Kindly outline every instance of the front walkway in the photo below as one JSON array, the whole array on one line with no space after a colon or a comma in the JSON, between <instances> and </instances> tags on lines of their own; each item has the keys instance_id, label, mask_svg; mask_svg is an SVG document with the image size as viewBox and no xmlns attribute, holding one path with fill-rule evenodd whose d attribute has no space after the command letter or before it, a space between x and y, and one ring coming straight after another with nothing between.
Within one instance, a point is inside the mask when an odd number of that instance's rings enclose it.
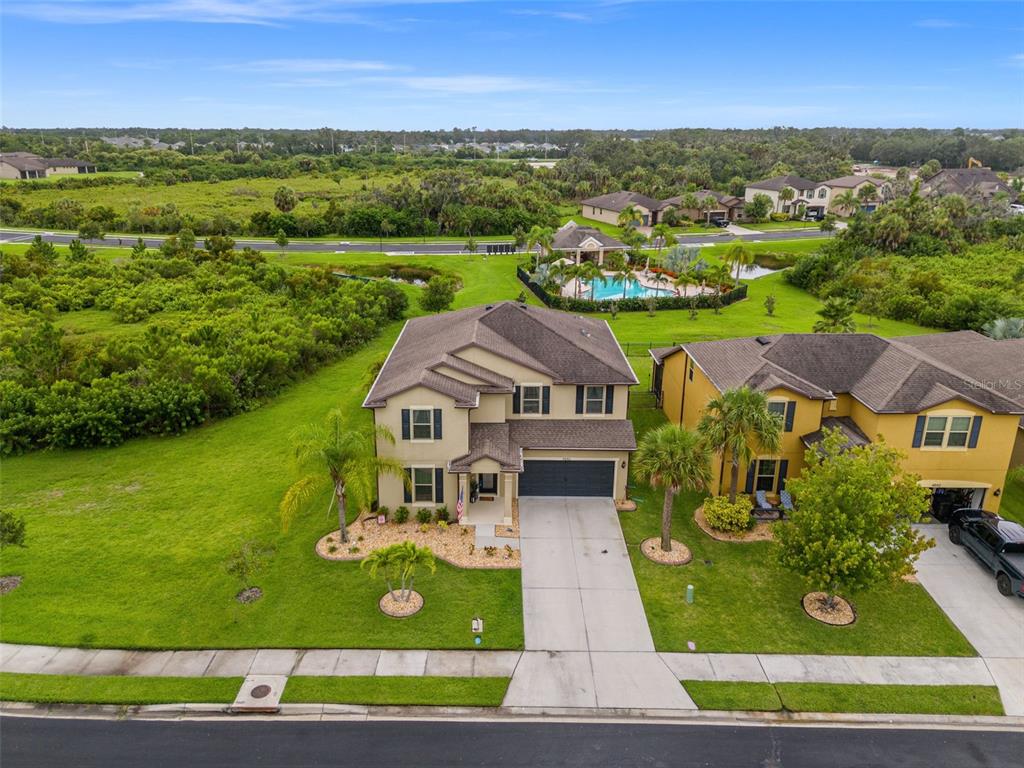
<instances>
[{"instance_id":1,"label":"front walkway","mask_svg":"<svg viewBox=\"0 0 1024 768\"><path fill-rule=\"evenodd\" d=\"M655 650L613 501L608 499L523 497L519 500L525 648L503 703L507 707L545 708L694 709L695 705Z\"/></svg>"}]
</instances>

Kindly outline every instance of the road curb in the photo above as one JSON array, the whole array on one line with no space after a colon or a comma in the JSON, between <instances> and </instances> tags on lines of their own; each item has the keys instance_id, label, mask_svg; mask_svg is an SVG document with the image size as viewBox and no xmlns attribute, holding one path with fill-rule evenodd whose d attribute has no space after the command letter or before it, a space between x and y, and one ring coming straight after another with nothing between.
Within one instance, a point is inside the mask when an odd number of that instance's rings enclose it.
<instances>
[{"instance_id":1,"label":"road curb","mask_svg":"<svg viewBox=\"0 0 1024 768\"><path fill-rule=\"evenodd\" d=\"M14 717L103 720L135 720L179 722L201 720L321 721L354 720L370 721L435 720L474 722L500 722L637 723L691 725L880 728L934 730L1006 730L1018 732L1024 727L1024 716L889 715L846 713L803 713L696 710L633 710L549 708L404 707L331 704L281 704L279 712L273 714L231 713L229 704L93 705L41 703L0 701L0 715Z\"/></svg>"}]
</instances>

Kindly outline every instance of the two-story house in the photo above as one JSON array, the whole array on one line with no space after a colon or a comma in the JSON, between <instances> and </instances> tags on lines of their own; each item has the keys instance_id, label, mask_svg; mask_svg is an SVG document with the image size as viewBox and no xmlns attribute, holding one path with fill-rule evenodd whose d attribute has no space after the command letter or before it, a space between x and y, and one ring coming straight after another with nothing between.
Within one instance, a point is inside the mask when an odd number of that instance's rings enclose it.
<instances>
[{"instance_id":1,"label":"two-story house","mask_svg":"<svg viewBox=\"0 0 1024 768\"><path fill-rule=\"evenodd\" d=\"M741 470L741 491L777 493L789 477L802 471L806 449L821 441L825 428L839 428L850 445L864 445L881 437L905 454L904 469L920 477L921 485L933 490L933 510L972 505L997 512L1007 469L1024 459L1024 340L996 341L971 331L886 339L870 334L787 334L695 343L653 350L652 386L669 420L695 430L708 401L727 390L745 386L764 392L783 424L782 450L776 455L759 455ZM726 492L730 475L723 456L716 458L712 491Z\"/></svg>"},{"instance_id":2,"label":"two-story house","mask_svg":"<svg viewBox=\"0 0 1024 768\"><path fill-rule=\"evenodd\" d=\"M460 496L463 500L463 524L512 522L513 501L522 496L590 496L625 499L629 454L637 447L632 424L627 418L629 387L639 382L606 322L515 302L501 302L407 321L363 404L373 410L375 424L388 427L396 441L378 440L377 453L398 459L406 469L408 484L388 475L378 478L378 497L381 505L457 509Z\"/></svg>"},{"instance_id":3,"label":"two-story house","mask_svg":"<svg viewBox=\"0 0 1024 768\"><path fill-rule=\"evenodd\" d=\"M816 191L819 187L818 183L805 178L790 174L750 183L745 188L744 202L752 202L757 194L766 195L771 200L773 212L788 213L795 212L802 205L807 215L824 215L827 211L827 194L821 198L816 197ZM784 196L780 194L785 188L790 191L789 200L782 199Z\"/></svg>"}]
</instances>

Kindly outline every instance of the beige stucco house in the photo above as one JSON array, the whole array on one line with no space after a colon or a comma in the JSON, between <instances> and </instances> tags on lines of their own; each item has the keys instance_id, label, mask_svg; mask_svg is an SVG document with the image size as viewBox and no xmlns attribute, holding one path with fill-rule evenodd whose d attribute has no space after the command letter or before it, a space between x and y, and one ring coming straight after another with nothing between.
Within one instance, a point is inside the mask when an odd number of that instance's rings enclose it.
<instances>
[{"instance_id":1,"label":"beige stucco house","mask_svg":"<svg viewBox=\"0 0 1024 768\"><path fill-rule=\"evenodd\" d=\"M870 177L858 175L850 175L822 181L814 191L815 201L824 202L827 211L843 215L851 215L854 211L848 210L836 202L837 198L843 195L847 190L858 196L862 194L861 190L867 187L873 188L874 195L871 200L861 202L859 209L871 212L888 196L888 185L881 180Z\"/></svg>"},{"instance_id":2,"label":"beige stucco house","mask_svg":"<svg viewBox=\"0 0 1024 768\"><path fill-rule=\"evenodd\" d=\"M772 211L782 213L794 212L802 204L809 215L823 215L827 209L827 199L816 197L819 183L794 175L783 175L748 184L745 189L744 202L752 202L756 194L768 195L772 202ZM782 200L779 193L784 189L789 189L793 192L790 200Z\"/></svg>"},{"instance_id":3,"label":"beige stucco house","mask_svg":"<svg viewBox=\"0 0 1024 768\"><path fill-rule=\"evenodd\" d=\"M87 173L96 173L96 166L88 162L65 158L43 158L35 154L27 152L0 153L0 179L40 179L52 175L57 175Z\"/></svg>"},{"instance_id":4,"label":"beige stucco house","mask_svg":"<svg viewBox=\"0 0 1024 768\"><path fill-rule=\"evenodd\" d=\"M629 456L636 447L633 427L627 416L629 388L639 382L606 322L515 302L503 302L408 320L363 404L373 410L375 424L389 428L396 441L378 440L377 453L400 460L409 483L388 475L378 479L378 503L393 509L398 506L435 508L446 505L454 517L460 497L464 500L463 524L511 523L513 503L520 496L590 496L625 499Z\"/></svg>"},{"instance_id":5,"label":"beige stucco house","mask_svg":"<svg viewBox=\"0 0 1024 768\"><path fill-rule=\"evenodd\" d=\"M639 225L646 227L653 226L659 223L659 213L663 206L661 201L638 193L624 190L582 200L581 204L582 216L591 219L611 224L618 225L619 214L629 206L633 206L640 215Z\"/></svg>"}]
</instances>

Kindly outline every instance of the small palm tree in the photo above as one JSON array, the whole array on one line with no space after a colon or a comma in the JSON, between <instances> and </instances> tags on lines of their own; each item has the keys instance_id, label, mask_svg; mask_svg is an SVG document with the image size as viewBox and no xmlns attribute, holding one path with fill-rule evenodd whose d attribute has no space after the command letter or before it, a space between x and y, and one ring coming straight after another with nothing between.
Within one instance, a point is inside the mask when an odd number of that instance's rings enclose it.
<instances>
[{"instance_id":1,"label":"small palm tree","mask_svg":"<svg viewBox=\"0 0 1024 768\"><path fill-rule=\"evenodd\" d=\"M528 252L537 249L537 265L539 268L541 254L551 254L554 235L554 230L549 227L535 226L526 234L525 247Z\"/></svg>"},{"instance_id":2,"label":"small palm tree","mask_svg":"<svg viewBox=\"0 0 1024 768\"><path fill-rule=\"evenodd\" d=\"M684 297L686 294L686 290L690 285L697 286L701 284L701 278L692 268L688 268L678 274L673 283L677 288L682 287Z\"/></svg>"},{"instance_id":3,"label":"small palm tree","mask_svg":"<svg viewBox=\"0 0 1024 768\"><path fill-rule=\"evenodd\" d=\"M624 230L630 228L631 224L640 222L644 219L635 205L630 204L620 211L617 218L618 226Z\"/></svg>"},{"instance_id":4,"label":"small palm tree","mask_svg":"<svg viewBox=\"0 0 1024 768\"><path fill-rule=\"evenodd\" d=\"M581 285L585 282L589 282L592 287L597 280L603 284L607 284L607 279L599 266L595 263L591 261L585 261L576 266L575 272L576 282L575 297L579 298Z\"/></svg>"},{"instance_id":5,"label":"small palm tree","mask_svg":"<svg viewBox=\"0 0 1024 768\"><path fill-rule=\"evenodd\" d=\"M851 215L857 211L860 206L860 202L857 196L852 189L848 189L844 192L835 198L834 203L841 208L847 215Z\"/></svg>"},{"instance_id":6,"label":"small palm tree","mask_svg":"<svg viewBox=\"0 0 1024 768\"><path fill-rule=\"evenodd\" d=\"M614 278L621 281L623 288L622 296L624 300L626 297L628 285L639 278L629 261L625 261L621 269L615 272Z\"/></svg>"},{"instance_id":7,"label":"small palm tree","mask_svg":"<svg viewBox=\"0 0 1024 768\"><path fill-rule=\"evenodd\" d=\"M376 579L379 574L383 577L390 596L395 600L401 602L408 602L414 589L415 577L418 570L425 568L433 574L436 570L436 558L430 548L417 546L414 542L406 541L372 551L360 563L360 568L367 568L370 579ZM394 586L397 581L399 588L398 595L395 594Z\"/></svg>"},{"instance_id":8,"label":"small palm tree","mask_svg":"<svg viewBox=\"0 0 1024 768\"><path fill-rule=\"evenodd\" d=\"M728 458L730 462L730 484L729 497L731 504L736 501L740 465L750 463L755 456L750 443L757 444L764 453L777 454L781 448L782 438L782 422L779 416L769 411L767 397L764 393L745 386L737 389L729 390L708 402L698 427L698 431L712 450Z\"/></svg>"},{"instance_id":9,"label":"small palm tree","mask_svg":"<svg viewBox=\"0 0 1024 768\"><path fill-rule=\"evenodd\" d=\"M674 240L671 228L668 224L662 222L653 227L651 235L651 240L655 245L658 257L660 262L661 250Z\"/></svg>"},{"instance_id":10,"label":"small palm tree","mask_svg":"<svg viewBox=\"0 0 1024 768\"><path fill-rule=\"evenodd\" d=\"M795 190L790 187L783 187L778 194L778 211L781 212L783 203L787 203L793 200L795 196Z\"/></svg>"},{"instance_id":11,"label":"small palm tree","mask_svg":"<svg viewBox=\"0 0 1024 768\"><path fill-rule=\"evenodd\" d=\"M337 504L341 542L349 542L346 522L348 499L350 495L367 507L375 494L378 475L385 474L401 477L407 483L403 466L398 460L377 456L375 441L379 439L394 443L394 437L386 427L378 425L372 430L348 428L342 410L335 409L330 412L324 425L307 425L293 433L293 453L296 466L306 472L287 489L280 503L279 512L283 531L287 531L292 520L314 499L330 487L332 498L327 511Z\"/></svg>"},{"instance_id":12,"label":"small palm tree","mask_svg":"<svg viewBox=\"0 0 1024 768\"><path fill-rule=\"evenodd\" d=\"M852 316L854 306L852 301L842 297L834 296L826 299L822 306L816 311L820 318L815 322L812 330L816 333L853 333L857 328Z\"/></svg>"},{"instance_id":13,"label":"small palm tree","mask_svg":"<svg viewBox=\"0 0 1024 768\"><path fill-rule=\"evenodd\" d=\"M706 194L700 201L700 210L704 213L706 220L706 224L710 224L710 212L718 207L718 202L711 194Z\"/></svg>"},{"instance_id":14,"label":"small palm tree","mask_svg":"<svg viewBox=\"0 0 1024 768\"><path fill-rule=\"evenodd\" d=\"M664 496L661 525L661 549L666 552L671 551L671 538L672 516L675 496L682 490L698 491L707 487L711 478L711 451L698 434L672 424L665 424L650 431L643 437L633 458L633 466L637 477L663 489Z\"/></svg>"},{"instance_id":15,"label":"small palm tree","mask_svg":"<svg viewBox=\"0 0 1024 768\"><path fill-rule=\"evenodd\" d=\"M735 265L735 280L739 283L741 268L752 264L754 260L754 254L749 248L745 246L741 240L737 239L733 243L727 250L725 254L725 262Z\"/></svg>"}]
</instances>

